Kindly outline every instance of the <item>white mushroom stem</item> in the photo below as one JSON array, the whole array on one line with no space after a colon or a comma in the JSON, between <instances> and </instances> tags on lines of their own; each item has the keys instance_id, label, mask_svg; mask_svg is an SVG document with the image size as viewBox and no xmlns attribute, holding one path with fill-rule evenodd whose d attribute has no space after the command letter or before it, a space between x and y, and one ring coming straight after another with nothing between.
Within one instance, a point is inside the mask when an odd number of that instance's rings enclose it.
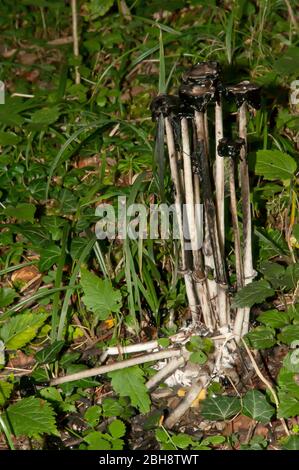
<instances>
[{"instance_id":1,"label":"white mushroom stem","mask_svg":"<svg viewBox=\"0 0 299 470\"><path fill-rule=\"evenodd\" d=\"M241 147L240 158L241 159L240 166L241 191L242 201L243 223L243 256L244 278L244 285L251 283L255 275L253 268L252 251L252 226L251 213L250 194L249 175L247 157L247 116L246 118L247 106L245 101L239 109L238 113L239 119L239 137L245 139L245 146ZM244 308L244 317L242 331L242 335L247 334L249 327L249 320L250 308Z\"/></svg>"},{"instance_id":2,"label":"white mushroom stem","mask_svg":"<svg viewBox=\"0 0 299 470\"><path fill-rule=\"evenodd\" d=\"M152 377L147 381L146 386L149 390L151 390L157 386L157 385L168 377L185 364L187 359L183 356L180 356L182 357L172 359L166 366L161 369Z\"/></svg>"},{"instance_id":3,"label":"white mushroom stem","mask_svg":"<svg viewBox=\"0 0 299 470\"><path fill-rule=\"evenodd\" d=\"M165 426L170 429L175 425L186 412L192 405L192 404L196 399L201 391L205 386L202 380L198 380L197 382L192 385L189 391L185 397L174 411L170 415L165 421Z\"/></svg>"},{"instance_id":4,"label":"white mushroom stem","mask_svg":"<svg viewBox=\"0 0 299 470\"><path fill-rule=\"evenodd\" d=\"M215 178L216 200L217 218L219 233L219 240L220 242L222 255L224 255L225 237L225 231L224 208L224 158L218 154L218 146L219 142L223 137L223 125L222 106L221 102L217 103L216 101L215 110L215 138L216 150L215 173Z\"/></svg>"},{"instance_id":5,"label":"white mushroom stem","mask_svg":"<svg viewBox=\"0 0 299 470\"><path fill-rule=\"evenodd\" d=\"M51 386L57 385L95 376L122 369L136 365L159 360L181 356L182 352L180 349L172 349L160 351L126 360L86 370L76 373L53 379L49 382Z\"/></svg>"}]
</instances>

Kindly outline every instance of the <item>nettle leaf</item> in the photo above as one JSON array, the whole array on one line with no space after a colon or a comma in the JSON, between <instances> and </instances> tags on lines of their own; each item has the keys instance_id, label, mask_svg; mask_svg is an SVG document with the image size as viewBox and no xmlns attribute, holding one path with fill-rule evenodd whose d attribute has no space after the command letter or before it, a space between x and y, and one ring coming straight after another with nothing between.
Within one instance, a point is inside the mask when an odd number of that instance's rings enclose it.
<instances>
[{"instance_id":1,"label":"nettle leaf","mask_svg":"<svg viewBox=\"0 0 299 470\"><path fill-rule=\"evenodd\" d=\"M50 363L55 361L59 353L65 344L64 341L55 341L55 342L36 353L35 358L40 364Z\"/></svg>"},{"instance_id":2,"label":"nettle leaf","mask_svg":"<svg viewBox=\"0 0 299 470\"><path fill-rule=\"evenodd\" d=\"M41 256L40 261L38 266L39 266L40 271L46 271L55 264L59 261L61 255L61 251L60 247L50 242L47 246L43 247L40 251Z\"/></svg>"},{"instance_id":3,"label":"nettle leaf","mask_svg":"<svg viewBox=\"0 0 299 470\"><path fill-rule=\"evenodd\" d=\"M284 343L289 345L293 343L294 341L299 340L299 325L290 325L286 326L282 329L280 334L278 334L278 340Z\"/></svg>"},{"instance_id":4,"label":"nettle leaf","mask_svg":"<svg viewBox=\"0 0 299 470\"><path fill-rule=\"evenodd\" d=\"M13 389L13 384L9 382L5 381L0 381L0 406L3 406L9 397Z\"/></svg>"},{"instance_id":5,"label":"nettle leaf","mask_svg":"<svg viewBox=\"0 0 299 470\"><path fill-rule=\"evenodd\" d=\"M281 328L289 324L290 320L289 315L285 312L280 312L276 310L269 310L264 312L257 317L257 320L267 326L274 328Z\"/></svg>"},{"instance_id":6,"label":"nettle leaf","mask_svg":"<svg viewBox=\"0 0 299 470\"><path fill-rule=\"evenodd\" d=\"M54 410L49 403L41 399L33 397L29 397L21 400L14 404L9 406L6 411L8 420L13 432L17 436L24 435L30 437L42 434L53 434L59 437L59 433L56 427Z\"/></svg>"},{"instance_id":7,"label":"nettle leaf","mask_svg":"<svg viewBox=\"0 0 299 470\"><path fill-rule=\"evenodd\" d=\"M0 335L2 339L5 343L7 349L20 349L35 337L39 329L47 319L48 314L42 313L38 314L28 313L23 313L11 318L7 322L0 330Z\"/></svg>"},{"instance_id":8,"label":"nettle leaf","mask_svg":"<svg viewBox=\"0 0 299 470\"><path fill-rule=\"evenodd\" d=\"M112 386L116 392L121 396L128 396L130 399L133 406L138 408L141 413L145 413L149 412L150 408L150 400L147 389L145 385L145 379L142 370L138 366L135 366L112 372L108 374L112 381L111 382Z\"/></svg>"},{"instance_id":9,"label":"nettle leaf","mask_svg":"<svg viewBox=\"0 0 299 470\"><path fill-rule=\"evenodd\" d=\"M283 278L285 274L285 267L277 263L272 262L268 261L263 261L260 265L260 269L259 267L260 272L264 275L264 278L270 282L273 288L279 288L283 286L284 282L283 283Z\"/></svg>"},{"instance_id":10,"label":"nettle leaf","mask_svg":"<svg viewBox=\"0 0 299 470\"><path fill-rule=\"evenodd\" d=\"M276 343L275 332L272 328L260 326L249 332L245 337L250 346L255 349L264 349L272 347Z\"/></svg>"},{"instance_id":11,"label":"nettle leaf","mask_svg":"<svg viewBox=\"0 0 299 470\"><path fill-rule=\"evenodd\" d=\"M5 214L10 217L12 217L19 220L23 220L32 223L34 222L34 216L36 209L35 205L27 203L21 203L16 206L17 207L8 206L5 210Z\"/></svg>"},{"instance_id":12,"label":"nettle leaf","mask_svg":"<svg viewBox=\"0 0 299 470\"><path fill-rule=\"evenodd\" d=\"M203 401L201 413L204 418L213 421L217 421L226 420L238 414L241 410L241 406L240 399L236 397L226 396L219 396L215 397L209 397Z\"/></svg>"},{"instance_id":13,"label":"nettle leaf","mask_svg":"<svg viewBox=\"0 0 299 470\"><path fill-rule=\"evenodd\" d=\"M290 396L289 392L283 391L279 391L278 394L279 402L279 406L277 416L279 418L288 418L292 417L297 416L299 415L299 401L297 398Z\"/></svg>"},{"instance_id":14,"label":"nettle leaf","mask_svg":"<svg viewBox=\"0 0 299 470\"><path fill-rule=\"evenodd\" d=\"M254 281L244 287L235 295L233 303L233 307L251 307L255 304L261 303L269 297L274 296L275 292L270 285L266 280L257 280L259 281Z\"/></svg>"},{"instance_id":15,"label":"nettle leaf","mask_svg":"<svg viewBox=\"0 0 299 470\"><path fill-rule=\"evenodd\" d=\"M5 307L10 305L18 295L16 291L14 289L6 287L2 287L4 288L0 288L0 308Z\"/></svg>"},{"instance_id":16,"label":"nettle leaf","mask_svg":"<svg viewBox=\"0 0 299 470\"><path fill-rule=\"evenodd\" d=\"M255 169L255 173L262 176L267 179L272 180L278 179L283 181L285 180L289 180L293 177L295 172L297 168L297 163L292 157L285 153L278 150L259 150L257 153Z\"/></svg>"},{"instance_id":17,"label":"nettle leaf","mask_svg":"<svg viewBox=\"0 0 299 470\"><path fill-rule=\"evenodd\" d=\"M242 414L262 423L268 423L275 411L274 407L269 404L265 396L260 391L256 390L249 390L243 399L243 403Z\"/></svg>"},{"instance_id":18,"label":"nettle leaf","mask_svg":"<svg viewBox=\"0 0 299 470\"><path fill-rule=\"evenodd\" d=\"M126 427L124 423L121 420L117 419L110 424L109 423L108 429L112 437L116 439L120 438L124 436L126 432Z\"/></svg>"},{"instance_id":19,"label":"nettle leaf","mask_svg":"<svg viewBox=\"0 0 299 470\"><path fill-rule=\"evenodd\" d=\"M106 279L100 279L99 277L85 269L81 269L81 284L84 294L82 300L88 309L95 313L99 320L106 320L112 312L119 312L121 305L121 296L120 292L113 288L110 280Z\"/></svg>"}]
</instances>

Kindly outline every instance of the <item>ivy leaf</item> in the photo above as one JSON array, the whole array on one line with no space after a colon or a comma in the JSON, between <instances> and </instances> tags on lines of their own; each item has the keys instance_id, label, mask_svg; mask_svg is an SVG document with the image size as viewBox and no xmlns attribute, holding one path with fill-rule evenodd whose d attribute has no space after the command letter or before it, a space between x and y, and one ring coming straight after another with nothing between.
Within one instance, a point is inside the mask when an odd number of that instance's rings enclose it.
<instances>
[{"instance_id":1,"label":"ivy leaf","mask_svg":"<svg viewBox=\"0 0 299 470\"><path fill-rule=\"evenodd\" d=\"M289 323L289 318L286 312L280 312L276 310L269 310L264 312L257 317L257 320L267 326L274 328L281 328L285 326Z\"/></svg>"},{"instance_id":2,"label":"ivy leaf","mask_svg":"<svg viewBox=\"0 0 299 470\"><path fill-rule=\"evenodd\" d=\"M121 396L126 396L130 397L131 402L133 406L138 408L141 413L147 413L150 409L150 401L147 389L145 385L145 381L142 370L138 366L135 366L116 371L110 372L108 375L112 380L111 384L115 391Z\"/></svg>"},{"instance_id":3,"label":"ivy leaf","mask_svg":"<svg viewBox=\"0 0 299 470\"><path fill-rule=\"evenodd\" d=\"M61 251L60 247L54 244L49 243L47 246L42 248L41 252L41 256L39 264L39 268L41 272L46 271L55 264L59 261L61 255Z\"/></svg>"},{"instance_id":4,"label":"ivy leaf","mask_svg":"<svg viewBox=\"0 0 299 470\"><path fill-rule=\"evenodd\" d=\"M256 390L249 390L243 399L243 405L242 414L251 418L256 421L263 423L268 423L275 411L275 409L268 402L266 398L260 391Z\"/></svg>"},{"instance_id":5,"label":"ivy leaf","mask_svg":"<svg viewBox=\"0 0 299 470\"><path fill-rule=\"evenodd\" d=\"M53 434L59 437L59 433L56 427L55 420L55 414L50 404L40 398L30 397L21 400L14 404L9 406L6 411L8 420L15 435L18 436L23 435L31 437L41 434Z\"/></svg>"},{"instance_id":6,"label":"ivy leaf","mask_svg":"<svg viewBox=\"0 0 299 470\"><path fill-rule=\"evenodd\" d=\"M293 176L296 170L297 166L296 161L292 157L285 153L278 150L259 150L257 153L255 169L255 174L260 175L269 180L290 180Z\"/></svg>"},{"instance_id":7,"label":"ivy leaf","mask_svg":"<svg viewBox=\"0 0 299 470\"><path fill-rule=\"evenodd\" d=\"M239 398L228 396L218 396L216 397L209 397L203 401L201 413L204 418L213 421L217 421L226 420L236 415L240 412L241 406Z\"/></svg>"},{"instance_id":8,"label":"ivy leaf","mask_svg":"<svg viewBox=\"0 0 299 470\"><path fill-rule=\"evenodd\" d=\"M100 279L99 277L85 269L81 269L81 284L84 294L82 300L88 309L89 310L95 313L99 320L106 320L112 312L119 312L121 304L121 296L120 292L113 288L113 287L109 279Z\"/></svg>"},{"instance_id":9,"label":"ivy leaf","mask_svg":"<svg viewBox=\"0 0 299 470\"><path fill-rule=\"evenodd\" d=\"M7 349L19 349L21 348L35 337L39 329L47 319L48 315L44 313L37 314L29 313L23 313L11 318L7 322L0 330L0 335L2 339L5 343Z\"/></svg>"},{"instance_id":10,"label":"ivy leaf","mask_svg":"<svg viewBox=\"0 0 299 470\"><path fill-rule=\"evenodd\" d=\"M278 340L282 342L283 343L290 345L295 341L299 339L299 325L290 325L286 326L282 329L280 334L278 334Z\"/></svg>"},{"instance_id":11,"label":"ivy leaf","mask_svg":"<svg viewBox=\"0 0 299 470\"><path fill-rule=\"evenodd\" d=\"M299 436L297 435L290 435L283 445L282 449L283 448L285 450L299 450Z\"/></svg>"},{"instance_id":12,"label":"ivy leaf","mask_svg":"<svg viewBox=\"0 0 299 470\"><path fill-rule=\"evenodd\" d=\"M126 429L125 425L121 420L117 419L116 418L108 427L109 431L113 438L117 439L123 437L125 434L126 433Z\"/></svg>"},{"instance_id":13,"label":"ivy leaf","mask_svg":"<svg viewBox=\"0 0 299 470\"><path fill-rule=\"evenodd\" d=\"M13 389L13 384L9 382L5 381L0 381L0 406L3 406L9 397Z\"/></svg>"},{"instance_id":14,"label":"ivy leaf","mask_svg":"<svg viewBox=\"0 0 299 470\"><path fill-rule=\"evenodd\" d=\"M246 307L251 307L255 304L261 303L269 297L273 296L275 292L270 285L266 280L260 280L258 281L254 281L241 289L236 295L233 303L233 307L237 307L241 308Z\"/></svg>"},{"instance_id":15,"label":"ivy leaf","mask_svg":"<svg viewBox=\"0 0 299 470\"><path fill-rule=\"evenodd\" d=\"M55 341L55 342L36 353L35 358L40 364L50 363L56 360L57 357L64 345L64 341Z\"/></svg>"},{"instance_id":16,"label":"ivy leaf","mask_svg":"<svg viewBox=\"0 0 299 470\"><path fill-rule=\"evenodd\" d=\"M276 343L275 332L272 328L268 327L264 327L262 326L256 328L247 334L245 337L251 347L255 349L264 349L272 347Z\"/></svg>"},{"instance_id":17,"label":"ivy leaf","mask_svg":"<svg viewBox=\"0 0 299 470\"><path fill-rule=\"evenodd\" d=\"M286 391L280 391L278 394L279 402L279 406L277 416L279 418L288 418L293 417L299 415L299 401L297 398L290 396L290 394Z\"/></svg>"}]
</instances>

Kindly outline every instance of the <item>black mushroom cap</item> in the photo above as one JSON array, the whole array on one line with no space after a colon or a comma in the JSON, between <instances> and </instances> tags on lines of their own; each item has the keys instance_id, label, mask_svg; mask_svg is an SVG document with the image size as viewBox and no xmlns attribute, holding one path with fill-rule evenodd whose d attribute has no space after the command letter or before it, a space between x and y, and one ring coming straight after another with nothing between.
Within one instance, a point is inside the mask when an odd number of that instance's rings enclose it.
<instances>
[{"instance_id":1,"label":"black mushroom cap","mask_svg":"<svg viewBox=\"0 0 299 470\"><path fill-rule=\"evenodd\" d=\"M227 157L236 158L240 156L240 152L243 145L244 147L245 143L245 139L239 138L235 140L230 140L226 138L223 138L219 140L217 149L219 156L223 157Z\"/></svg>"},{"instance_id":2,"label":"black mushroom cap","mask_svg":"<svg viewBox=\"0 0 299 470\"><path fill-rule=\"evenodd\" d=\"M225 95L226 95L228 99L233 100L236 102L237 107L239 107L245 102L251 106L256 109L260 108L261 95L260 91L261 91L259 86L250 82L246 80L234 85L226 87L225 91Z\"/></svg>"},{"instance_id":3,"label":"black mushroom cap","mask_svg":"<svg viewBox=\"0 0 299 470\"><path fill-rule=\"evenodd\" d=\"M210 82L210 85L214 85L215 81L219 80L220 72L220 67L218 62L214 61L210 61L206 62L202 62L198 63L192 67L183 74L182 79L183 83L191 83L202 84Z\"/></svg>"},{"instance_id":4,"label":"black mushroom cap","mask_svg":"<svg viewBox=\"0 0 299 470\"><path fill-rule=\"evenodd\" d=\"M178 114L180 106L180 101L179 97L165 94L162 94L155 97L152 101L150 107L152 114L152 119L154 120L158 119L161 114L165 117L176 115Z\"/></svg>"},{"instance_id":5,"label":"black mushroom cap","mask_svg":"<svg viewBox=\"0 0 299 470\"><path fill-rule=\"evenodd\" d=\"M184 102L186 107L190 106L191 108L201 112L205 111L209 103L215 100L216 96L216 91L215 87L208 87L202 86L195 84L190 83L186 83L181 85L179 89L179 95L182 101Z\"/></svg>"}]
</instances>

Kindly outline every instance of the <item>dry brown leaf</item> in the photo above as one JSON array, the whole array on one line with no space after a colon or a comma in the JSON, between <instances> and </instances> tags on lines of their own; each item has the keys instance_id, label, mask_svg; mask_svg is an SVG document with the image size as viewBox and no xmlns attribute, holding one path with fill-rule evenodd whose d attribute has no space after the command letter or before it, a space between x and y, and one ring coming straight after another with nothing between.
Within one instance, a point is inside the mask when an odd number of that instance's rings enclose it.
<instances>
[{"instance_id":1,"label":"dry brown leaf","mask_svg":"<svg viewBox=\"0 0 299 470\"><path fill-rule=\"evenodd\" d=\"M32 265L33 266L26 266L14 272L11 277L11 281L14 283L18 282L27 283L31 281L32 279L41 277L41 274L36 266Z\"/></svg>"}]
</instances>

